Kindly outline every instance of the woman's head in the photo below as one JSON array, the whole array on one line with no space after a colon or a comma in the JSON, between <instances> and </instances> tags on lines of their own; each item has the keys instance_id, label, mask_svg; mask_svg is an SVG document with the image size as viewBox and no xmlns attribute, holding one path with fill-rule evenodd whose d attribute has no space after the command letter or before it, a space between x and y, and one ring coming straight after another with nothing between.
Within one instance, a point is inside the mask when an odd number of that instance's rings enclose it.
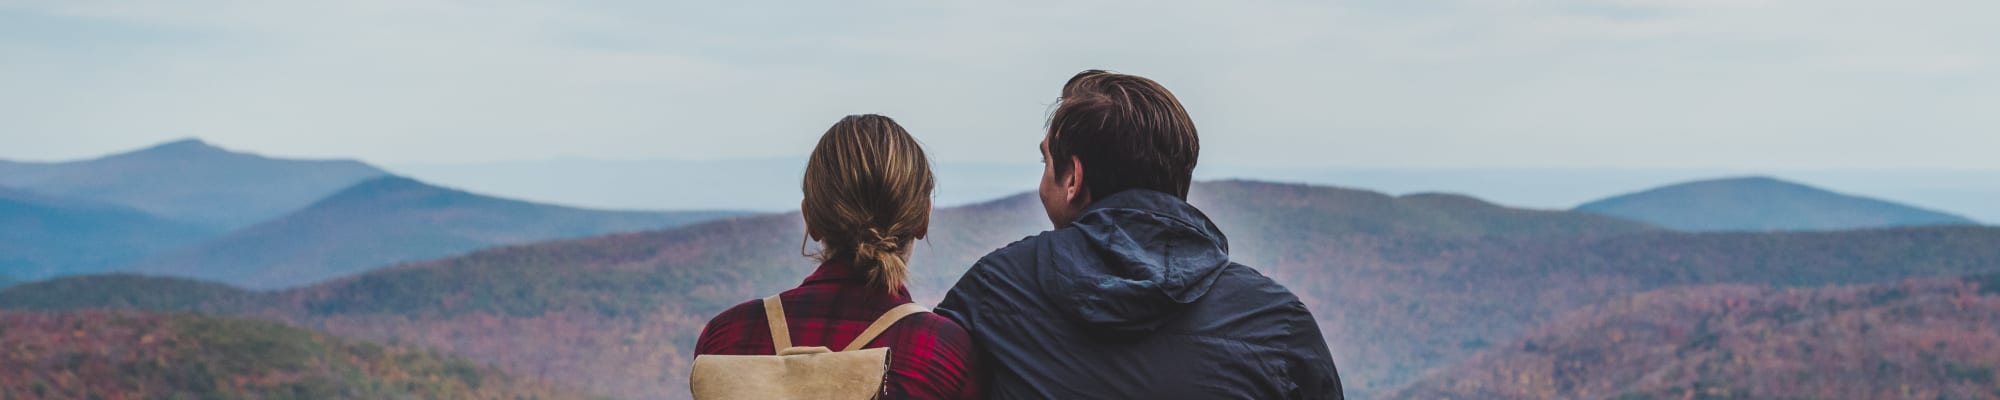
<instances>
[{"instance_id":1,"label":"woman's head","mask_svg":"<svg viewBox=\"0 0 2000 400\"><path fill-rule=\"evenodd\" d=\"M920 144L889 117L871 114L847 116L832 126L822 137L810 157L804 174L802 212L810 236L824 245L816 257L822 260L846 263L866 272L872 285L885 290L901 288L908 274L907 261L911 243L927 234L934 180L929 162Z\"/></svg>"}]
</instances>

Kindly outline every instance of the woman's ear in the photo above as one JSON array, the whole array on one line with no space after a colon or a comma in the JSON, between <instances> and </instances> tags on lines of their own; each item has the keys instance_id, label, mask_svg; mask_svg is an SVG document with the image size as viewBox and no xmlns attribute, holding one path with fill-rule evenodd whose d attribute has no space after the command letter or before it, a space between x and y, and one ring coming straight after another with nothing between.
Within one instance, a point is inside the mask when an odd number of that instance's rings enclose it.
<instances>
[{"instance_id":1,"label":"woman's ear","mask_svg":"<svg viewBox=\"0 0 2000 400\"><path fill-rule=\"evenodd\" d=\"M813 241L816 242L820 241L820 235L813 226L810 219L805 219L806 231L807 236ZM802 199L800 207L801 213L801 218L804 219L805 200Z\"/></svg>"}]
</instances>

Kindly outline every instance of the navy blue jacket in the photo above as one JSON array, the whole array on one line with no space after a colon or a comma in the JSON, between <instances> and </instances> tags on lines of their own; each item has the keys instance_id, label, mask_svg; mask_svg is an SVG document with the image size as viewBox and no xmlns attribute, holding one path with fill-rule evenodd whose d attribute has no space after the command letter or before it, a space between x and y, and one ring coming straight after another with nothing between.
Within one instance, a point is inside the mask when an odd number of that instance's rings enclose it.
<instances>
[{"instance_id":1,"label":"navy blue jacket","mask_svg":"<svg viewBox=\"0 0 2000 400\"><path fill-rule=\"evenodd\" d=\"M1071 226L1028 237L985 256L965 274L937 308L937 312L963 325L981 349L986 395L994 399L1342 399L1342 388L1327 345L1311 314L1290 291L1249 267L1229 261L1227 239L1205 215L1177 197L1149 190L1126 190L1092 203Z\"/></svg>"}]
</instances>

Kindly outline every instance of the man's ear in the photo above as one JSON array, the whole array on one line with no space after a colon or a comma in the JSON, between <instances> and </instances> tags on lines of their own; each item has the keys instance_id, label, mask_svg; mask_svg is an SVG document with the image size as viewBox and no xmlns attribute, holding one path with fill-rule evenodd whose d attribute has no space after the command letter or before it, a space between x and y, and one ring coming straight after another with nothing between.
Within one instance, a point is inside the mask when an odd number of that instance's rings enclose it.
<instances>
[{"instance_id":1,"label":"man's ear","mask_svg":"<svg viewBox=\"0 0 2000 400\"><path fill-rule=\"evenodd\" d=\"M1079 157L1072 155L1069 161L1072 164L1066 181L1060 183L1064 188L1066 196L1066 200L1072 204L1087 204L1090 200L1090 194L1086 185L1084 177L1085 172L1083 166Z\"/></svg>"}]
</instances>

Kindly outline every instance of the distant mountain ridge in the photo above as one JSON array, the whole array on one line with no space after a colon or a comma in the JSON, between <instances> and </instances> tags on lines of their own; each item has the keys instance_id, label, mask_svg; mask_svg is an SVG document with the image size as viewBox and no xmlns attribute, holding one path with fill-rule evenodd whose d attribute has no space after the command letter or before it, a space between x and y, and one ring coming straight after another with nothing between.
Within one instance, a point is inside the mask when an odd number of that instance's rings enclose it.
<instances>
[{"instance_id":1,"label":"distant mountain ridge","mask_svg":"<svg viewBox=\"0 0 2000 400\"><path fill-rule=\"evenodd\" d=\"M81 161L38 163L0 161L0 184L45 194L127 206L162 217L195 223L221 230L234 229L288 213L356 182L387 174L378 168L353 160L289 160L229 151L195 139L184 139L129 152Z\"/></svg>"},{"instance_id":2,"label":"distant mountain ridge","mask_svg":"<svg viewBox=\"0 0 2000 400\"><path fill-rule=\"evenodd\" d=\"M713 211L657 212L586 210L496 198L433 186L404 177L383 176L353 185L293 213L190 247L150 257L128 269L136 272L207 279L251 288L270 289L306 284L397 263L448 256L487 247L640 230L663 229L741 213Z\"/></svg>"},{"instance_id":3,"label":"distant mountain ridge","mask_svg":"<svg viewBox=\"0 0 2000 400\"><path fill-rule=\"evenodd\" d=\"M29 280L64 275L106 272L156 252L190 244L216 236L218 231L197 225L164 219L129 208L81 200L58 198L0 186L0 273L7 278Z\"/></svg>"},{"instance_id":4,"label":"distant mountain ridge","mask_svg":"<svg viewBox=\"0 0 2000 400\"><path fill-rule=\"evenodd\" d=\"M462 164L392 164L385 167L400 175L479 192L536 201L596 208L699 209L724 208L776 212L796 209L800 194L797 186L807 159L803 156L751 159L689 160L598 160L567 158L560 159ZM940 162L932 167L939 181L934 201L938 206L954 206L981 202L1019 192L1022 182L1033 182L1039 175L1041 166L1028 159L1026 163L964 163ZM647 185L631 185L624 182L647 182ZM704 188L699 191L683 190L692 187Z\"/></svg>"},{"instance_id":5,"label":"distant mountain ridge","mask_svg":"<svg viewBox=\"0 0 2000 400\"><path fill-rule=\"evenodd\" d=\"M1204 161L1194 177L1198 180L1246 179L1361 188L1394 195L1427 192L1462 193L1507 206L1536 209L1566 209L1613 194L1632 192L1665 183L1748 175L1776 175L1845 193L1857 193L1946 211L1991 224L1999 224L2000 169L1734 168L1444 167L1359 167L1261 166ZM398 174L453 187L524 200L598 208L737 209L780 211L795 207L802 156L747 159L683 160L662 159L616 160L577 158L465 163L392 164L383 166ZM1015 193L1038 177L1041 167L1032 160L973 162L937 160L938 187L937 202L940 207L973 204ZM608 185L607 182L654 182L654 186ZM672 188L700 186L711 189L696 193L677 191ZM729 171L724 177L708 171Z\"/></svg>"},{"instance_id":6,"label":"distant mountain ridge","mask_svg":"<svg viewBox=\"0 0 2000 400\"><path fill-rule=\"evenodd\" d=\"M1677 230L1700 232L1723 231L1810 231L1936 225L1977 225L1976 221L1959 216L1876 199L1842 194L1768 177L1745 177L1698 181L1672 185L1595 201L1578 206L1574 210L1603 214L1645 222Z\"/></svg>"}]
</instances>

